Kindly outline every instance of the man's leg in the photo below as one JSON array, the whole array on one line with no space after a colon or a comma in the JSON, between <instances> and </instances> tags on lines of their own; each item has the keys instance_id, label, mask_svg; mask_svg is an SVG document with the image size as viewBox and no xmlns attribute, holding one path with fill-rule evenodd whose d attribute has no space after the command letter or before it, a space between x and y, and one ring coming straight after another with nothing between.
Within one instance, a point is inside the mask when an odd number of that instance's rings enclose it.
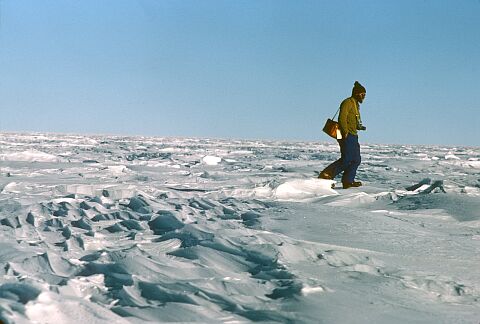
<instances>
[{"instance_id":1,"label":"man's leg","mask_svg":"<svg viewBox=\"0 0 480 324\"><path fill-rule=\"evenodd\" d=\"M345 152L344 157L343 165L344 173L342 179L342 183L353 183L356 175L356 171L361 162L360 149L358 142L358 136L350 134L345 140L344 149Z\"/></svg>"},{"instance_id":2,"label":"man's leg","mask_svg":"<svg viewBox=\"0 0 480 324\"><path fill-rule=\"evenodd\" d=\"M344 163L343 163L345 151L344 150L343 140L338 140L338 141L340 148L341 155L340 159L337 160L332 163L328 166L320 173L319 178L328 179L334 179L337 175L343 171L344 171L343 167Z\"/></svg>"},{"instance_id":3,"label":"man's leg","mask_svg":"<svg viewBox=\"0 0 480 324\"><path fill-rule=\"evenodd\" d=\"M355 142L355 144L353 150L354 154L353 155L353 159L351 164L350 167L351 182L354 182L355 180L357 170L361 162L360 146L358 142L358 137L356 137Z\"/></svg>"}]
</instances>

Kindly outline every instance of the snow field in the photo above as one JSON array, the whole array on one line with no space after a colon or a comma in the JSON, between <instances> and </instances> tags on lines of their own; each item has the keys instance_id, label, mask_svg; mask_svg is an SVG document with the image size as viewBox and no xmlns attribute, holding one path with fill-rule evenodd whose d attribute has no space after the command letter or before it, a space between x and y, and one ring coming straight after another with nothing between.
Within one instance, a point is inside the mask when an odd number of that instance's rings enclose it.
<instances>
[{"instance_id":1,"label":"snow field","mask_svg":"<svg viewBox=\"0 0 480 324\"><path fill-rule=\"evenodd\" d=\"M7 323L53 322L61 323L228 322L264 322L339 323L353 322L370 323L430 323L473 322L478 319L480 291L478 271L480 184L476 163L480 157L479 149L464 148L364 145L359 177L367 186L347 190L330 188L333 181L315 180L314 173L339 156L336 144L148 138L26 134L1 134L2 152L0 159L0 258L4 264L0 289L0 319Z\"/></svg>"}]
</instances>

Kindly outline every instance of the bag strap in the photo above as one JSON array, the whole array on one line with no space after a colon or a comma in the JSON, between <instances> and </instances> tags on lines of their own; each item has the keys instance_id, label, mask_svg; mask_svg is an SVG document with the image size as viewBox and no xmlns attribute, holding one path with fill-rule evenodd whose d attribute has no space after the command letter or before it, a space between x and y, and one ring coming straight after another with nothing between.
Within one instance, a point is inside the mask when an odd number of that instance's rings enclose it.
<instances>
[{"instance_id":1,"label":"bag strap","mask_svg":"<svg viewBox=\"0 0 480 324\"><path fill-rule=\"evenodd\" d=\"M360 113L359 105L357 105L357 102L352 97L352 100L356 108L356 110L358 114L356 114L357 124L362 124Z\"/></svg>"},{"instance_id":2,"label":"bag strap","mask_svg":"<svg viewBox=\"0 0 480 324\"><path fill-rule=\"evenodd\" d=\"M339 113L340 107L338 109L332 118L332 120L335 120L335 116Z\"/></svg>"},{"instance_id":3,"label":"bag strap","mask_svg":"<svg viewBox=\"0 0 480 324\"><path fill-rule=\"evenodd\" d=\"M338 113L339 113L341 106L340 106L334 115L332 119L333 121ZM357 109L357 111L359 111L358 108L357 104L355 100L355 99L352 98L353 103L354 105ZM358 116L359 118L361 117L359 116Z\"/></svg>"}]
</instances>

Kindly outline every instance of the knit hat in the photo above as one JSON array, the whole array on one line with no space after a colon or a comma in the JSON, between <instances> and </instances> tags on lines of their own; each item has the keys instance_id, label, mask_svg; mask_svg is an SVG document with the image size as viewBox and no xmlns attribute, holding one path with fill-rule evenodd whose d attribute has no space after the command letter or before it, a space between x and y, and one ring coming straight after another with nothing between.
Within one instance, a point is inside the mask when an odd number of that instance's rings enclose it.
<instances>
[{"instance_id":1,"label":"knit hat","mask_svg":"<svg viewBox=\"0 0 480 324\"><path fill-rule=\"evenodd\" d=\"M366 93L366 89L357 81L355 81L354 86L352 90L352 95L363 93Z\"/></svg>"}]
</instances>

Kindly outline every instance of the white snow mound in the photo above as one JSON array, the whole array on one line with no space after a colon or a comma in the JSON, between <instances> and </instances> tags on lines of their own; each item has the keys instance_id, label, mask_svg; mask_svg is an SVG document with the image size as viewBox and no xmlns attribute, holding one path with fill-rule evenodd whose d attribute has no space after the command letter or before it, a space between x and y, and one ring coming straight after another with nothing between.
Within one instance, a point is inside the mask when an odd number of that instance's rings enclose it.
<instances>
[{"instance_id":1,"label":"white snow mound","mask_svg":"<svg viewBox=\"0 0 480 324\"><path fill-rule=\"evenodd\" d=\"M214 156L206 156L202 159L203 163L204 163L208 165L218 165L221 161L222 159L220 157Z\"/></svg>"},{"instance_id":2,"label":"white snow mound","mask_svg":"<svg viewBox=\"0 0 480 324\"><path fill-rule=\"evenodd\" d=\"M276 199L283 200L301 200L324 196L329 195L334 195L339 194L331 188L335 181L331 180L307 179L294 179L286 182L278 186L275 190L274 195Z\"/></svg>"}]
</instances>

